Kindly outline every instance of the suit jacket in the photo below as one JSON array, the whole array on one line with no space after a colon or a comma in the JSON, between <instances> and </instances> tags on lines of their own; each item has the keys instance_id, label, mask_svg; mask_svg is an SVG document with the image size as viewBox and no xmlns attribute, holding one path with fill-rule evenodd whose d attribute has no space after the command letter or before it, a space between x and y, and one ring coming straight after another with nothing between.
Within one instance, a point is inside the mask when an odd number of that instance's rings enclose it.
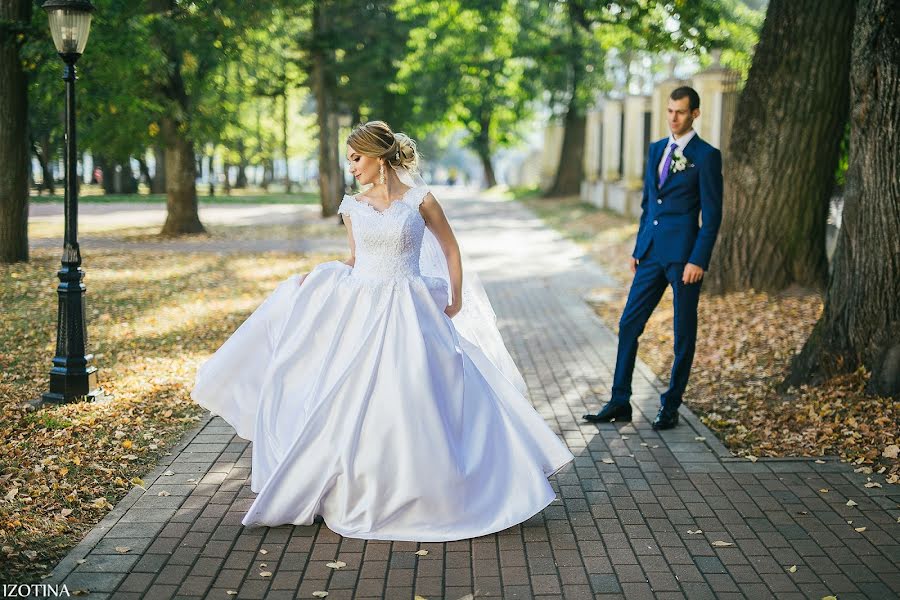
<instances>
[{"instance_id":1,"label":"suit jacket","mask_svg":"<svg viewBox=\"0 0 900 600\"><path fill-rule=\"evenodd\" d=\"M688 164L684 170L670 173L662 187L658 187L658 167L670 138L666 138L650 144L644 181L640 224L633 257L639 260L645 255L652 244L655 248L655 254L665 262L693 263L707 271L721 221L723 186L721 152L695 134L682 151Z\"/></svg>"}]
</instances>

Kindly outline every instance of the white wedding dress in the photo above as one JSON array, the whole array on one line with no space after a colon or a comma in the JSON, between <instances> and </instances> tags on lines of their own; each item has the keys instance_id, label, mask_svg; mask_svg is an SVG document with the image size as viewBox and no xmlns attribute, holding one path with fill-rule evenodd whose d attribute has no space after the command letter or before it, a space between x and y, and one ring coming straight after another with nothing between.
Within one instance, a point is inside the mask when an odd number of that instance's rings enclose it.
<instances>
[{"instance_id":1,"label":"white wedding dress","mask_svg":"<svg viewBox=\"0 0 900 600\"><path fill-rule=\"evenodd\" d=\"M417 185L382 212L348 195L338 209L351 219L356 251L355 267L337 261L320 264L303 277L294 275L282 283L199 370L191 398L232 425L241 437L252 441L251 489L258 494L241 523L248 526L306 525L320 514L331 531L353 538L433 542L465 539L500 531L523 521L544 509L556 496L547 478L575 458L523 396L524 384L493 324L466 332L444 313L450 295L445 279L422 274L423 236L431 236L418 209L429 189Z\"/></svg>"}]
</instances>

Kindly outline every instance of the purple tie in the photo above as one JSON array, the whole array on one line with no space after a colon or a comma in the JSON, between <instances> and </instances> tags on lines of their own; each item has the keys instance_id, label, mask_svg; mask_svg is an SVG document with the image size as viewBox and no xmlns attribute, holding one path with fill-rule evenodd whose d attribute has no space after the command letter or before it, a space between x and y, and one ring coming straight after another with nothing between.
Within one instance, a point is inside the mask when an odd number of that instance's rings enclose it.
<instances>
[{"instance_id":1,"label":"purple tie","mask_svg":"<svg viewBox=\"0 0 900 600\"><path fill-rule=\"evenodd\" d=\"M662 172L659 179L659 187L663 187L662 186L668 177L672 161L675 149L677 148L678 144L673 142L670 147L670 151L667 156L664 162Z\"/></svg>"}]
</instances>

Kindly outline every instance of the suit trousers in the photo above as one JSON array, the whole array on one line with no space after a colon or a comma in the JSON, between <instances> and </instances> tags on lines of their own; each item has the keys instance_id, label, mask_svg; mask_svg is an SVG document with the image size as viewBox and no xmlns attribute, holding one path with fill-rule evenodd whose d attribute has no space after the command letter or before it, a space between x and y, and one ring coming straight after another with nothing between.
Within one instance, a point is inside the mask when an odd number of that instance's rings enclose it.
<instances>
[{"instance_id":1,"label":"suit trousers","mask_svg":"<svg viewBox=\"0 0 900 600\"><path fill-rule=\"evenodd\" d=\"M680 406L688 380L696 346L697 326L697 310L702 280L692 284L684 284L682 280L685 263L665 263L655 256L653 243L639 262L624 310L619 323L619 338L611 401L614 404L624 404L630 401L632 390L632 379L638 348L638 339L643 332L647 321L659 302L667 286L672 286L674 302L674 359L668 390L661 395L662 407L674 410Z\"/></svg>"}]
</instances>

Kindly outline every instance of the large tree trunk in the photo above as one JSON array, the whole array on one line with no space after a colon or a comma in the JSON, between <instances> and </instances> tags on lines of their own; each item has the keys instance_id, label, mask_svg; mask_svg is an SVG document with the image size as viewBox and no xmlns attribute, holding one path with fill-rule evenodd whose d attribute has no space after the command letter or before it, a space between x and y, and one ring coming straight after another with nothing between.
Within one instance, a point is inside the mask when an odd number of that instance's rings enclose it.
<instances>
[{"instance_id":1,"label":"large tree trunk","mask_svg":"<svg viewBox=\"0 0 900 600\"><path fill-rule=\"evenodd\" d=\"M578 195L584 175L583 162L580 158L583 154L585 143L586 117L580 109L574 96L570 101L564 121L564 132L560 158L554 182L550 188L545 194L546 197L558 197Z\"/></svg>"},{"instance_id":2,"label":"large tree trunk","mask_svg":"<svg viewBox=\"0 0 900 600\"><path fill-rule=\"evenodd\" d=\"M166 104L167 114L160 119L160 130L165 148L165 170L167 201L167 217L161 232L162 235L175 235L205 233L199 218L196 187L197 161L189 131L190 99L188 89L182 75L183 51L177 47L177 40L161 18L156 24L154 38L167 61L167 75L165 84L160 86L159 91ZM164 15L170 15L178 3L174 0L152 0L147 3L147 10Z\"/></svg>"},{"instance_id":3,"label":"large tree trunk","mask_svg":"<svg viewBox=\"0 0 900 600\"><path fill-rule=\"evenodd\" d=\"M157 144L153 148L155 163L155 173L150 182L150 194L161 194L166 193L166 187L165 148Z\"/></svg>"},{"instance_id":4,"label":"large tree trunk","mask_svg":"<svg viewBox=\"0 0 900 600\"><path fill-rule=\"evenodd\" d=\"M0 165L0 263L8 263L28 260L28 241L27 232L30 160L28 132L27 81L21 64L20 49L31 18L31 0L3 0L0 4Z\"/></svg>"},{"instance_id":5,"label":"large tree trunk","mask_svg":"<svg viewBox=\"0 0 900 600\"><path fill-rule=\"evenodd\" d=\"M738 102L730 146L725 154L728 175L725 179L723 219L707 285L712 292L750 289L778 292L794 284L822 289L829 275L825 243L828 207L835 183L834 177L848 110L850 49L855 3L848 0L771 0L745 88Z\"/></svg>"},{"instance_id":6,"label":"large tree trunk","mask_svg":"<svg viewBox=\"0 0 900 600\"><path fill-rule=\"evenodd\" d=\"M336 85L334 70L334 52L330 45L330 35L328 19L330 2L316 2L313 7L313 38L311 51L313 70L313 90L316 98L317 110L317 121L319 128L319 187L323 218L335 215L343 194L344 188L343 176L340 167L335 93Z\"/></svg>"},{"instance_id":7,"label":"large tree trunk","mask_svg":"<svg viewBox=\"0 0 900 600\"><path fill-rule=\"evenodd\" d=\"M841 226L834 258L834 268L826 295L824 312L803 349L794 361L787 383L796 384L864 366L872 373L869 392L887 396L900 397L900 6L893 0L860 0L853 38L853 56L850 81L852 106L850 152Z\"/></svg>"},{"instance_id":8,"label":"large tree trunk","mask_svg":"<svg viewBox=\"0 0 900 600\"><path fill-rule=\"evenodd\" d=\"M162 119L161 129L166 146L165 153L167 184L167 216L161 235L174 235L204 233L205 229L199 220L196 187L196 163L193 142L185 136L174 119L167 117Z\"/></svg>"},{"instance_id":9,"label":"large tree trunk","mask_svg":"<svg viewBox=\"0 0 900 600\"><path fill-rule=\"evenodd\" d=\"M568 49L570 73L570 96L564 120L564 130L561 154L553 184L545 193L545 197L559 197L579 195L584 173L582 156L584 152L586 132L586 118L579 96L583 78L582 74L584 67L584 50L579 42L578 29L578 22L584 19L583 11L577 2L567 3L570 32L570 40Z\"/></svg>"}]
</instances>

